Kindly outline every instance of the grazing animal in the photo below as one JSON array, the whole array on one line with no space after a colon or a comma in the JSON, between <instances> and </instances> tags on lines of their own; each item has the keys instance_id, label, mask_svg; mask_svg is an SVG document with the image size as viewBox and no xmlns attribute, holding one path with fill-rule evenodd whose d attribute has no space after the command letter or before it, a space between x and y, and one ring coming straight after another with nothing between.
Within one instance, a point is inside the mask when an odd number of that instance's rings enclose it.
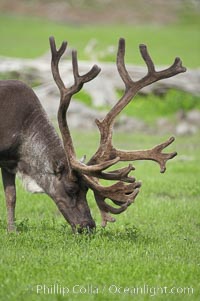
<instances>
[{"instance_id":1,"label":"grazing animal","mask_svg":"<svg viewBox=\"0 0 200 301\"><path fill-rule=\"evenodd\" d=\"M117 65L118 71L125 85L124 94L108 113L102 121L95 120L100 132L100 144L96 152L87 163L77 160L75 151L67 122L66 115L72 96L79 91L86 82L90 81L98 75L100 68L95 65L89 72L83 75L79 75L76 50L72 52L72 59L74 83L71 87L66 88L60 76L58 66L60 59L67 47L67 43L63 42L61 46L57 51L54 38L50 36L50 45L52 56L52 73L55 81L60 91L60 105L58 111L58 123L62 137L62 141L53 127L33 90L20 81L12 80L0 81L0 163L7 207L8 217L8 231L15 230L14 220L15 214L16 194L15 179L17 172L24 179L27 188L35 192L44 192L52 198L60 211L71 226L73 230L91 229L95 228L95 222L91 215L86 196L88 189L93 190L96 201L102 216L102 226L106 226L107 222L112 222L116 220L109 213L118 214L126 210L130 204L134 202L141 185L130 173L135 168L130 164L123 168L107 171L105 170L120 161L151 160L158 162L163 173L166 169L165 165L168 160L176 156L176 152L170 153L162 153L162 150L174 141L173 137L151 149L138 151L128 151L116 149L112 144L112 131L114 120L140 89L156 81L173 76L186 70L182 65L181 60L177 57L171 67L161 71L156 71L145 45L140 45L140 51L148 69L148 74L138 81L132 80L125 66L124 60L125 52L125 42L123 38L119 40L117 59ZM100 183L99 178L116 182L109 186L104 186ZM118 206L114 207L105 202L106 197Z\"/></svg>"}]
</instances>

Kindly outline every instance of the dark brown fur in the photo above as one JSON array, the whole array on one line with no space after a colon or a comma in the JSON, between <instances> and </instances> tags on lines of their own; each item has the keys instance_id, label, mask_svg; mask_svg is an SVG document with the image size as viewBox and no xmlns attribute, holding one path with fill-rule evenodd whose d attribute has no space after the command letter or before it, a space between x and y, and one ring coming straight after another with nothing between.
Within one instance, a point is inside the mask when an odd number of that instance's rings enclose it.
<instances>
[{"instance_id":1,"label":"dark brown fur","mask_svg":"<svg viewBox=\"0 0 200 301\"><path fill-rule=\"evenodd\" d=\"M74 177L73 181L68 178L69 169L62 143L59 137L55 131L33 90L20 81L9 80L0 82L0 162L8 211L8 230L14 230L14 213L16 200L15 187L15 174L20 173L24 177L28 176L31 179L47 194L53 199L66 220L70 223L73 229L77 227L88 227L93 228L95 224L91 216L89 208L86 199L87 187L84 188L79 177Z\"/></svg>"}]
</instances>

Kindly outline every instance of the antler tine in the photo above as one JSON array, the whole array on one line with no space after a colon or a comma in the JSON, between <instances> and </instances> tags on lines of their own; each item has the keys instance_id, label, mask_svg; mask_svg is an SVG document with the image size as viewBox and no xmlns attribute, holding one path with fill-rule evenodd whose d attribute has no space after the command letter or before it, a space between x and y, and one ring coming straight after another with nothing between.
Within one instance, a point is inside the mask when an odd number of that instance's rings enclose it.
<instances>
[{"instance_id":1,"label":"antler tine","mask_svg":"<svg viewBox=\"0 0 200 301\"><path fill-rule=\"evenodd\" d=\"M77 52L78 51L74 50L72 52L72 64L73 68L74 80L77 85L77 82L80 76L79 77L78 66L77 56Z\"/></svg>"},{"instance_id":2,"label":"antler tine","mask_svg":"<svg viewBox=\"0 0 200 301\"><path fill-rule=\"evenodd\" d=\"M102 70L96 65L94 65L89 72L81 76L79 75L78 68L77 52L78 51L74 50L72 52L72 62L74 78L74 89L73 94L79 92L82 87L84 83L88 82L95 78L99 73Z\"/></svg>"},{"instance_id":3,"label":"antler tine","mask_svg":"<svg viewBox=\"0 0 200 301\"><path fill-rule=\"evenodd\" d=\"M100 179L109 180L117 180L128 183L133 183L135 182L135 178L133 176L129 176L129 173L133 170L135 170L135 168L130 164L126 167L107 172L103 172L103 170L108 168L108 167L113 165L118 162L120 158L118 156L116 159L104 162L105 163L100 163L96 165L89 165L83 166L83 167L80 171L80 164L74 169L80 172L84 172L84 174L89 175L96 178Z\"/></svg>"},{"instance_id":4,"label":"antler tine","mask_svg":"<svg viewBox=\"0 0 200 301\"><path fill-rule=\"evenodd\" d=\"M139 182L134 181L133 183L125 184L125 183L121 181L117 182L114 184L109 186L105 186L105 187L100 184L97 179L90 176L84 175L83 176L88 185L93 191L97 191L102 195L105 197L118 202L120 203L124 203L126 201L130 201L132 198L132 194L136 188L138 188L142 186L141 182L137 181Z\"/></svg>"},{"instance_id":5,"label":"antler tine","mask_svg":"<svg viewBox=\"0 0 200 301\"><path fill-rule=\"evenodd\" d=\"M155 67L153 62L147 50L147 46L143 44L140 44L139 47L141 55L145 62L147 66L148 70L148 74L154 74L155 72Z\"/></svg>"},{"instance_id":6,"label":"antler tine","mask_svg":"<svg viewBox=\"0 0 200 301\"><path fill-rule=\"evenodd\" d=\"M168 146L173 143L175 139L174 137L170 137L169 139L162 143L158 145L157 145L151 149L144 150L128 151L119 150L115 149L115 155L119 157L120 157L120 161L127 161L146 160L151 160L157 162L160 166L160 173L164 173L166 169L166 162L171 159L175 157L177 154L177 152L167 153L162 153L163 149L164 149Z\"/></svg>"},{"instance_id":7,"label":"antler tine","mask_svg":"<svg viewBox=\"0 0 200 301\"><path fill-rule=\"evenodd\" d=\"M120 37L118 45L117 60L117 65L118 71L127 89L132 85L132 80L125 66L124 58L125 56L125 39L121 38Z\"/></svg>"},{"instance_id":8,"label":"antler tine","mask_svg":"<svg viewBox=\"0 0 200 301\"><path fill-rule=\"evenodd\" d=\"M110 160L100 163L101 164L89 165L89 166L84 164L79 161L75 160L72 159L72 163L73 167L74 170L80 173L82 173L86 175L94 175L94 176L101 172L109 167L110 167L117 163L120 159L121 158L117 157L114 159Z\"/></svg>"},{"instance_id":9,"label":"antler tine","mask_svg":"<svg viewBox=\"0 0 200 301\"><path fill-rule=\"evenodd\" d=\"M139 192L139 190L137 187L132 194L130 199L120 204L113 200L111 200L119 206L121 207L117 208L111 206L105 202L105 197L100 193L96 191L94 191L94 195L98 206L101 214L102 220L102 227L106 227L108 221L109 222L115 222L115 218L111 217L109 213L116 214L114 215L119 214L125 211L135 200Z\"/></svg>"},{"instance_id":10,"label":"antler tine","mask_svg":"<svg viewBox=\"0 0 200 301\"><path fill-rule=\"evenodd\" d=\"M126 210L134 201L136 197L139 192L139 188L141 187L141 182L135 182L130 184L126 184L120 181L110 186L105 187L100 184L97 178L94 178L90 176L84 175L83 176L84 180L88 187L93 190L94 194L98 207L99 207L102 218L102 226L106 226L107 222L114 222L115 220L114 218L109 215L109 213L115 214L119 214ZM106 198L110 199L113 203L119 206L118 208L114 207L113 207L105 202Z\"/></svg>"},{"instance_id":11,"label":"antler tine","mask_svg":"<svg viewBox=\"0 0 200 301\"><path fill-rule=\"evenodd\" d=\"M135 182L135 178L131 176L129 176L129 174L132 170L136 170L135 169L130 163L128 166L123 168L112 171L106 172L102 172L95 177L101 178L107 180L118 180L129 183L133 183Z\"/></svg>"},{"instance_id":12,"label":"antler tine","mask_svg":"<svg viewBox=\"0 0 200 301\"><path fill-rule=\"evenodd\" d=\"M59 70L58 67L59 62L61 57L64 53L67 47L67 43L65 40L61 45L61 46L58 51L57 51L54 37L52 35L49 39L52 56L51 66L52 68L52 73L55 81L59 89L61 90L65 89L65 86L60 76Z\"/></svg>"},{"instance_id":13,"label":"antler tine","mask_svg":"<svg viewBox=\"0 0 200 301\"><path fill-rule=\"evenodd\" d=\"M143 84L143 86L146 86L156 81L174 76L175 75L186 71L186 68L182 66L182 61L177 57L172 65L168 68L161 71L156 71L155 68L154 64L148 52L147 47L146 45L142 44L139 47L141 55L145 62L147 66L148 70L148 72L146 76L137 82Z\"/></svg>"}]
</instances>

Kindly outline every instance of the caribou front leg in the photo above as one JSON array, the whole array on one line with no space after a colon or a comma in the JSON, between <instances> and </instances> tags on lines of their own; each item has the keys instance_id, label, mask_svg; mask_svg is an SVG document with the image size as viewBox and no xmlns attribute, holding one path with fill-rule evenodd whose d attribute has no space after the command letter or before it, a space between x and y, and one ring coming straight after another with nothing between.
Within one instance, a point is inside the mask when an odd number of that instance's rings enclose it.
<instances>
[{"instance_id":1,"label":"caribou front leg","mask_svg":"<svg viewBox=\"0 0 200 301\"><path fill-rule=\"evenodd\" d=\"M14 222L15 216L16 195L15 178L15 174L13 174L2 168L2 176L4 189L6 201L7 211L7 216L8 226L7 228L8 232L11 232L16 230Z\"/></svg>"}]
</instances>

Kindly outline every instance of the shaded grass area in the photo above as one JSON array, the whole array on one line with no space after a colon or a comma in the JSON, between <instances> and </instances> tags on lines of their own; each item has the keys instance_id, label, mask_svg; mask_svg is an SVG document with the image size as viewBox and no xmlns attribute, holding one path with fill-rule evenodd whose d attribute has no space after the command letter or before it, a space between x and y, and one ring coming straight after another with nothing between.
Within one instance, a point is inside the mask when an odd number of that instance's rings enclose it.
<instances>
[{"instance_id":1,"label":"shaded grass area","mask_svg":"<svg viewBox=\"0 0 200 301\"><path fill-rule=\"evenodd\" d=\"M142 161L133 163L137 167L133 174L144 183L135 204L122 214L118 216L116 224L109 224L105 230L100 228L100 217L92 195L89 193L89 203L97 223L96 233L89 235L73 235L69 227L57 211L56 207L50 199L41 195L31 195L25 192L18 182L17 221L19 234L6 234L6 226L5 205L3 199L2 185L0 189L1 210L0 215L0 248L1 252L0 279L1 286L0 299L5 300L118 300L151 300L155 290L153 288L169 287L186 287L193 288L193 294L168 294L162 293L161 288L154 296L154 300L199 300L199 279L200 275L199 234L200 187L199 182L200 167L199 156L199 135L178 138L169 150L177 150L179 155L168 164L168 169L165 174L159 175L159 168L155 163ZM115 145L129 149L149 148L165 139L166 137L139 135L131 136L127 134L116 134L115 139ZM96 133L73 132L79 157L86 153L88 157L92 154L98 143ZM69 293L64 297L60 294L37 293L37 285L45 285L49 288L55 284L69 288ZM116 290L112 285L123 288L146 287L146 292L136 294L132 293L112 293ZM80 287L86 288L87 292L80 293ZM147 294L147 286L152 289ZM95 294L95 286L100 290Z\"/></svg>"},{"instance_id":2,"label":"shaded grass area","mask_svg":"<svg viewBox=\"0 0 200 301\"><path fill-rule=\"evenodd\" d=\"M142 26L124 25L110 25L100 26L96 25L74 26L65 24L61 24L35 18L20 17L5 15L0 15L0 30L1 40L0 55L18 57L33 58L44 54L49 49L48 38L50 35L54 35L58 43L65 39L69 41L69 47L78 49L79 59L89 59L84 50L90 40L95 39L97 43L95 50L97 59L101 59L105 61L115 61L116 50L110 54L106 54L101 58L99 54L113 44L116 48L119 37L124 37L127 41L126 59L128 63L139 64L143 63L139 54L138 45L141 43L147 44L150 52L157 65L168 65L172 63L175 56L181 56L185 66L193 68L199 66L199 57L200 45L199 28L198 24L193 25L187 24L176 24L168 26L160 26L146 25Z\"/></svg>"}]
</instances>

